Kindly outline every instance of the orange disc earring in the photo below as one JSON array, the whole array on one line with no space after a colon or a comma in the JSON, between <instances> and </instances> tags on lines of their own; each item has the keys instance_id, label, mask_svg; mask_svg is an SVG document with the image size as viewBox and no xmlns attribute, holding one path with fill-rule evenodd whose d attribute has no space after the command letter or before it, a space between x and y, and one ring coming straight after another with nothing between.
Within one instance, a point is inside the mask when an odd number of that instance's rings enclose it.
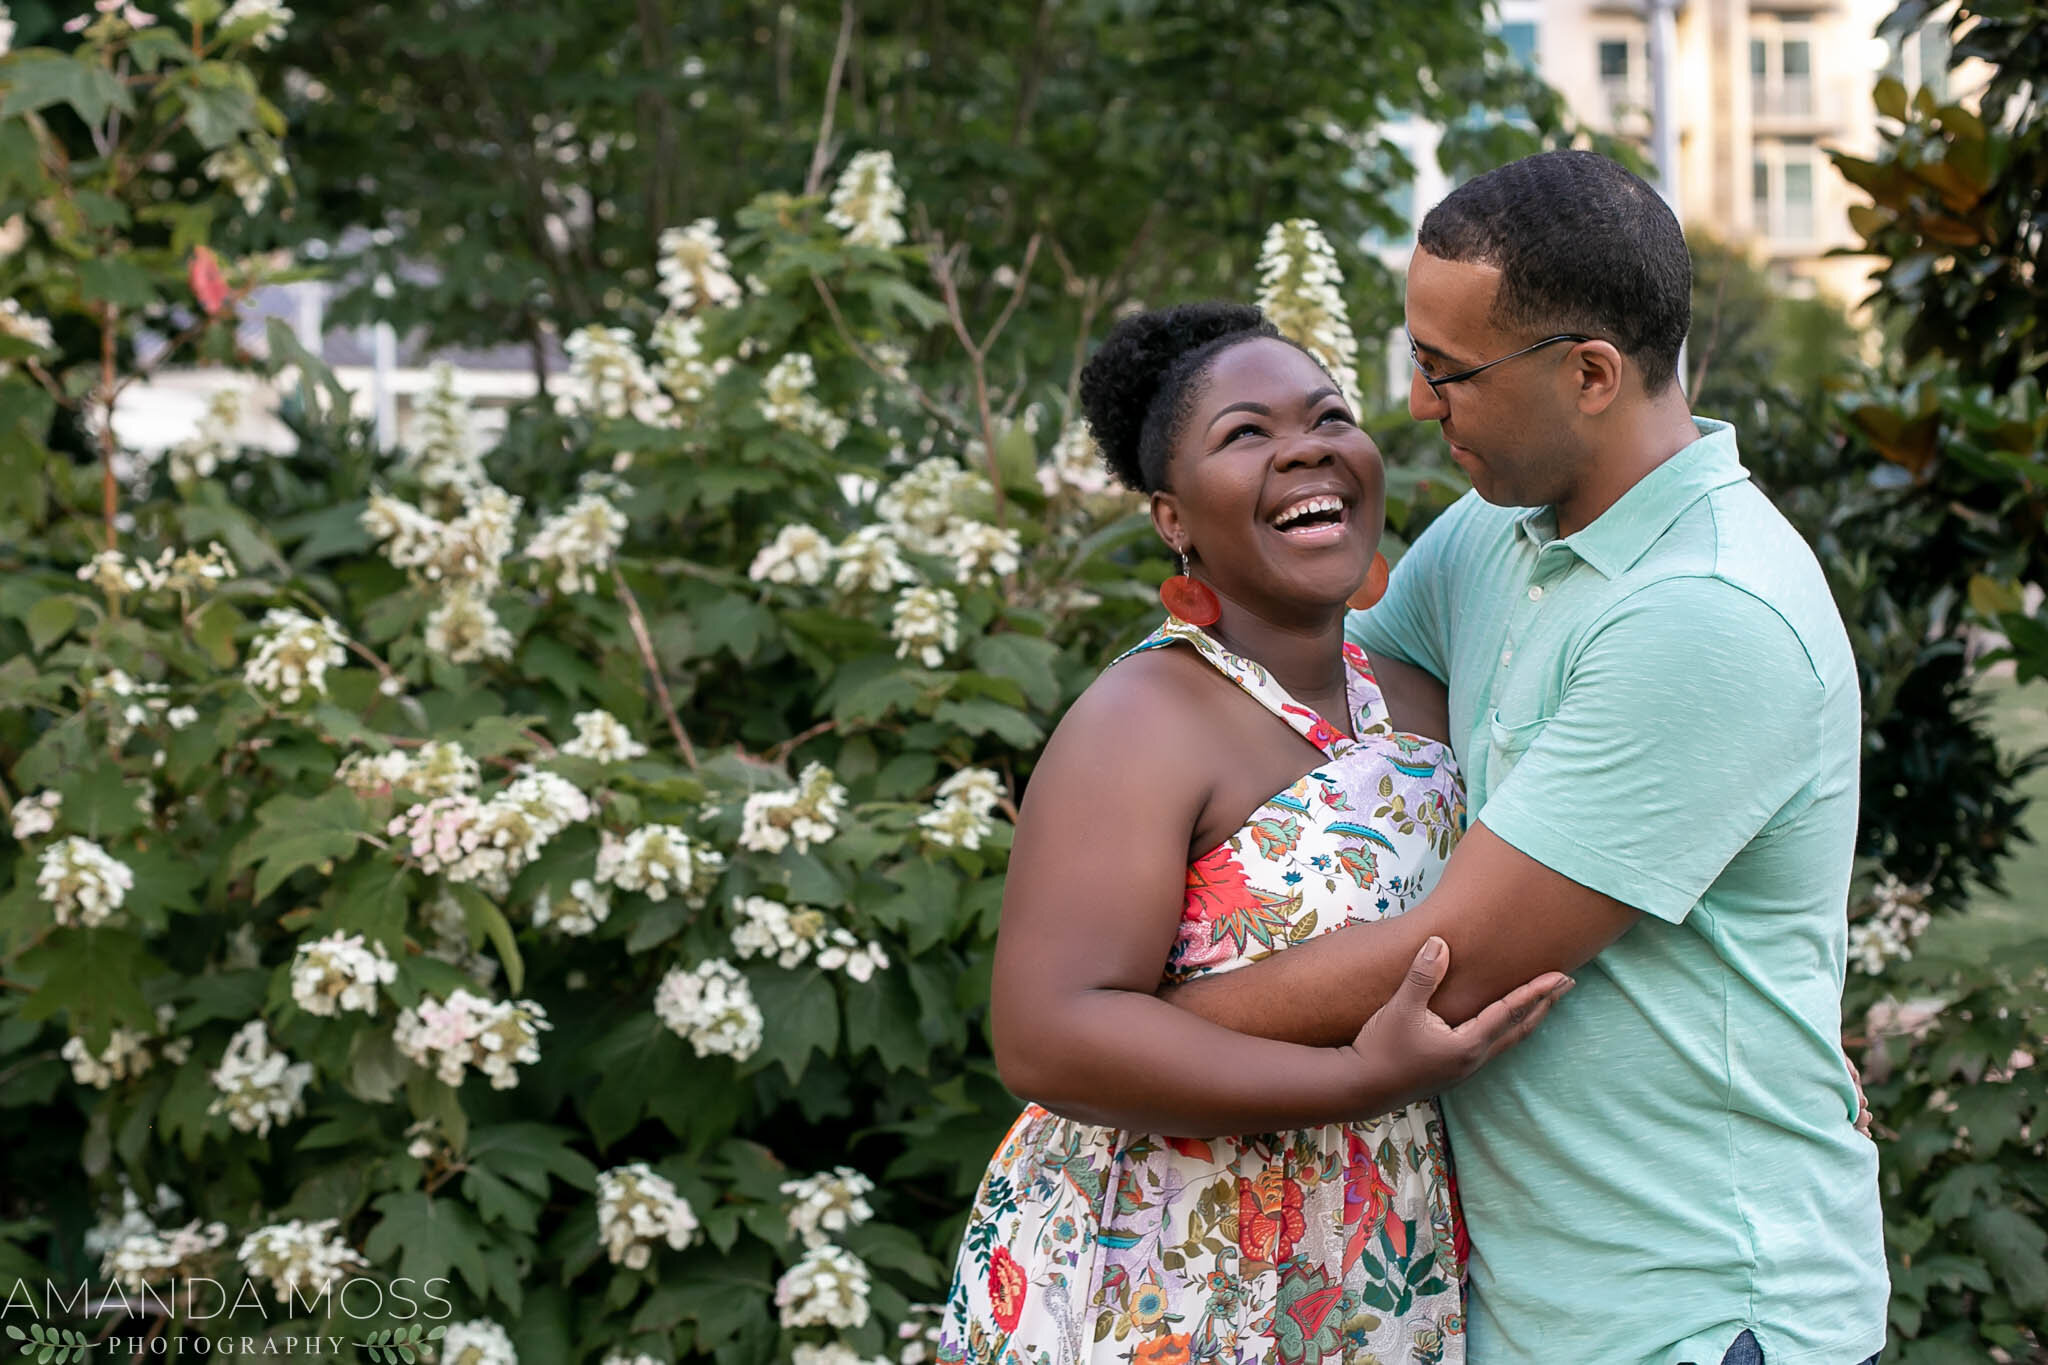
<instances>
[{"instance_id":1,"label":"orange disc earring","mask_svg":"<svg viewBox=\"0 0 2048 1365\"><path fill-rule=\"evenodd\" d=\"M1187 555L1184 550L1179 552L1181 573L1166 579L1158 592L1162 603L1173 616L1189 624L1201 627L1212 625L1220 619L1221 611L1220 601L1213 589L1188 573Z\"/></svg>"},{"instance_id":2,"label":"orange disc earring","mask_svg":"<svg viewBox=\"0 0 2048 1365\"><path fill-rule=\"evenodd\" d=\"M1351 609L1363 610L1372 607L1383 597L1388 587L1390 572L1388 562L1383 554L1376 552L1364 584L1346 602Z\"/></svg>"}]
</instances>

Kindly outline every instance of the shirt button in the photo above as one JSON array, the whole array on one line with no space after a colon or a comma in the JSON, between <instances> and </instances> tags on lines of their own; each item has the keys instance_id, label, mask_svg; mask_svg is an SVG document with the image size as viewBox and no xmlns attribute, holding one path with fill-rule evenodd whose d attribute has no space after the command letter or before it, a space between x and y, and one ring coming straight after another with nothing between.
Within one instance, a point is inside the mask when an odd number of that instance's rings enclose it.
<instances>
[{"instance_id":1,"label":"shirt button","mask_svg":"<svg viewBox=\"0 0 2048 1365\"><path fill-rule=\"evenodd\" d=\"M1511 660L1513 652L1511 648L1502 652L1500 662L1503 667L1507 666Z\"/></svg>"},{"instance_id":2,"label":"shirt button","mask_svg":"<svg viewBox=\"0 0 2048 1365\"><path fill-rule=\"evenodd\" d=\"M1528 589L1527 598L1532 602L1540 601L1544 594L1544 588L1539 585L1533 585Z\"/></svg>"}]
</instances>

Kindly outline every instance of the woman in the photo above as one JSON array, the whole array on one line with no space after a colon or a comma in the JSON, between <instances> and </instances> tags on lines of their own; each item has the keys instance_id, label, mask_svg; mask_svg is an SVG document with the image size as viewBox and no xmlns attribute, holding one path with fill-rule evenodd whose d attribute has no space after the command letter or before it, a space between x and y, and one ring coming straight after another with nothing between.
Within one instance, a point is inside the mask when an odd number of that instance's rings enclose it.
<instances>
[{"instance_id":1,"label":"woman","mask_svg":"<svg viewBox=\"0 0 2048 1365\"><path fill-rule=\"evenodd\" d=\"M1161 985L1238 967L1348 922L1398 913L1424 896L1465 822L1462 786L1446 746L1443 691L1423 673L1380 669L1342 640L1343 611L1372 575L1383 588L1384 467L1323 368L1250 307L1208 303L1139 315L1120 324L1082 373L1088 421L1116 477L1150 496L1155 527L1184 565L1163 590L1168 622L1103 673L1060 722L1030 780L1009 867L992 999L997 1060L1009 1088L1030 1099L982 1183L942 1328L940 1360L1032 1365L1114 1360L1160 1365L1188 1362L1462 1361L1462 1229L1433 1095L1527 1033L1570 982L1554 973L1531 982L1456 1030L1427 1010L1449 955L1439 939L1426 944L1402 990L1345 1049L1301 1047L1233 1034L1155 999Z\"/></svg>"}]
</instances>

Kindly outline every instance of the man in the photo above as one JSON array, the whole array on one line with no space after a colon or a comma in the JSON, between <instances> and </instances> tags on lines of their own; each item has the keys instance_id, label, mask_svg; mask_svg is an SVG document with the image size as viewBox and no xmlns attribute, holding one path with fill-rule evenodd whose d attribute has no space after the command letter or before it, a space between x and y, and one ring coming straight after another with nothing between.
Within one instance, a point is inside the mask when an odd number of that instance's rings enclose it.
<instances>
[{"instance_id":1,"label":"man","mask_svg":"<svg viewBox=\"0 0 2048 1365\"><path fill-rule=\"evenodd\" d=\"M1403 917L1348 929L1174 993L1174 1002L1242 1032L1340 1045L1396 990L1418 947L1434 934L1451 947L1437 1011L1455 1022L1544 970L1573 971L1579 985L1529 1040L1442 1098L1471 1239L1469 1353L1474 1365L1854 1365L1882 1349L1888 1295L1873 1145L1854 1128L1859 1101L1838 1042L1848 888L1856 824L1860 707L1850 645L1813 554L1745 475L1728 425L1692 419L1674 370L1689 321L1690 266L1680 227L1652 188L1605 157L1567 151L1528 158L1466 183L1426 217L1407 281L1406 313L1415 359L1410 412L1438 424L1475 488L1411 547L1381 604L1352 618L1348 634L1377 658L1409 661L1448 683L1451 732L1475 818L1431 895Z\"/></svg>"}]
</instances>

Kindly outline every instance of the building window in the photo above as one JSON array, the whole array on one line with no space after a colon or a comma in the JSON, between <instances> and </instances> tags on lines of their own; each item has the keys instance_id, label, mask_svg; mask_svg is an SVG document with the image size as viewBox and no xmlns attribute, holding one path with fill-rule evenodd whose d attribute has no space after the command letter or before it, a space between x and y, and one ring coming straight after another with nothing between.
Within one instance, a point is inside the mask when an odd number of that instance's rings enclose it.
<instances>
[{"instance_id":1,"label":"building window","mask_svg":"<svg viewBox=\"0 0 2048 1365\"><path fill-rule=\"evenodd\" d=\"M1516 22L1503 22L1500 26L1499 35L1509 51L1512 60L1518 65L1532 72L1539 70L1538 51L1538 30L1535 22L1520 21Z\"/></svg>"},{"instance_id":2,"label":"building window","mask_svg":"<svg viewBox=\"0 0 2048 1365\"><path fill-rule=\"evenodd\" d=\"M1816 113L1812 39L1809 27L1801 21L1772 21L1760 17L1754 24L1750 47L1752 113L1761 118L1808 118Z\"/></svg>"},{"instance_id":3,"label":"building window","mask_svg":"<svg viewBox=\"0 0 2048 1365\"><path fill-rule=\"evenodd\" d=\"M1620 81L1625 83L1629 75L1629 43L1621 40L1601 40L1598 46L1600 76L1603 81Z\"/></svg>"},{"instance_id":4,"label":"building window","mask_svg":"<svg viewBox=\"0 0 2048 1365\"><path fill-rule=\"evenodd\" d=\"M1754 226L1758 236L1779 247L1805 247L1815 243L1817 227L1816 202L1817 173L1816 152L1812 142L1759 142L1752 164L1752 193Z\"/></svg>"}]
</instances>

